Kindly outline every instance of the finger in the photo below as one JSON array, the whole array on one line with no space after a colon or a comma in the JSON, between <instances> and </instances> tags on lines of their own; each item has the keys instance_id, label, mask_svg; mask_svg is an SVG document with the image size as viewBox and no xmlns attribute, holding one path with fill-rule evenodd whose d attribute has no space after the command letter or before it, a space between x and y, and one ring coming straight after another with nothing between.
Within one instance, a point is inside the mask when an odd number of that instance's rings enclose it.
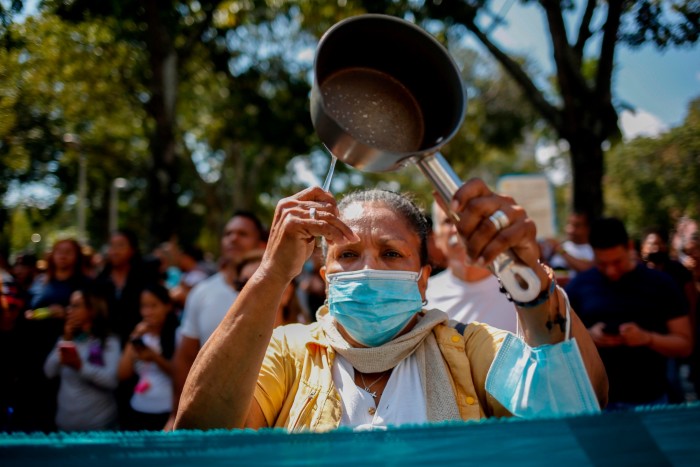
<instances>
[{"instance_id":1,"label":"finger","mask_svg":"<svg viewBox=\"0 0 700 467\"><path fill-rule=\"evenodd\" d=\"M342 243L355 242L359 241L357 236L337 215L338 211L335 205L313 201L301 203L293 208L289 210L290 215L296 218L295 221L299 222L298 228L305 233L307 237L312 238L323 236L328 241L332 243ZM316 210L312 218L312 209Z\"/></svg>"},{"instance_id":2,"label":"finger","mask_svg":"<svg viewBox=\"0 0 700 467\"><path fill-rule=\"evenodd\" d=\"M339 221L336 215L334 206L328 206L328 203L321 203L314 201L303 201L288 198L278 203L278 217L273 228L273 234L284 241L296 239L301 240L307 244L314 242L316 237L327 236L331 241L341 242L345 235L351 235L350 229ZM312 207L316 212L314 217L310 216Z\"/></svg>"},{"instance_id":3,"label":"finger","mask_svg":"<svg viewBox=\"0 0 700 467\"><path fill-rule=\"evenodd\" d=\"M493 195L493 193L483 181L482 179L474 178L468 181L461 186L454 195L449 207L453 212L457 213L463 210L469 201L474 198Z\"/></svg>"},{"instance_id":4,"label":"finger","mask_svg":"<svg viewBox=\"0 0 700 467\"><path fill-rule=\"evenodd\" d=\"M334 197L330 192L324 191L321 187L313 186L299 192L292 196L291 199L295 199L299 201L317 201L323 203L329 203L335 205L336 201Z\"/></svg>"},{"instance_id":5,"label":"finger","mask_svg":"<svg viewBox=\"0 0 700 467\"><path fill-rule=\"evenodd\" d=\"M488 219L500 210L504 213L508 224L512 223L514 220L525 216L524 210L516 204L511 197L490 193L490 194L473 198L460 205L460 211L456 213L459 219L456 226L461 235L469 242L474 234L485 233L489 236L496 234L501 227L495 219ZM476 259L473 252L469 255Z\"/></svg>"},{"instance_id":6,"label":"finger","mask_svg":"<svg viewBox=\"0 0 700 467\"><path fill-rule=\"evenodd\" d=\"M521 240L517 235L519 229L523 228L523 222L526 217L524 211L518 206L499 206L495 211L500 211L506 216L508 225L504 228L497 225L489 217L481 218L479 223L474 227L471 234L466 240L467 250L470 257L476 259L483 257L485 261L489 262L501 252L509 248L514 240ZM499 250L493 255L493 249Z\"/></svg>"},{"instance_id":7,"label":"finger","mask_svg":"<svg viewBox=\"0 0 700 467\"><path fill-rule=\"evenodd\" d=\"M502 230L488 243L483 248L478 257L481 262L485 264L491 263L499 254L509 251L524 264L532 267L537 264L539 256L539 251L536 244L533 239L536 237L536 225L531 219L523 218L507 228Z\"/></svg>"},{"instance_id":8,"label":"finger","mask_svg":"<svg viewBox=\"0 0 700 467\"><path fill-rule=\"evenodd\" d=\"M319 211L315 220L319 223L318 226L322 231L321 235L330 243L355 243L361 241L354 231L338 217L332 213L329 213L325 211Z\"/></svg>"}]
</instances>

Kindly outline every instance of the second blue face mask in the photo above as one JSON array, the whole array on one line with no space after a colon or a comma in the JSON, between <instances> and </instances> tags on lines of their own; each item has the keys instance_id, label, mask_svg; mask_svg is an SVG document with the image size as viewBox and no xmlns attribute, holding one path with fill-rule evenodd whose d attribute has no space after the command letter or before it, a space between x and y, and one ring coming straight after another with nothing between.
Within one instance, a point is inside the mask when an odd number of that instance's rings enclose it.
<instances>
[{"instance_id":1,"label":"second blue face mask","mask_svg":"<svg viewBox=\"0 0 700 467\"><path fill-rule=\"evenodd\" d=\"M422 309L422 299L417 283L420 273L409 271L373 270L364 269L356 271L328 274L327 279L329 284L328 301L330 315L348 332L353 339L362 344L371 347L379 346L391 340L402 330L413 316Z\"/></svg>"}]
</instances>

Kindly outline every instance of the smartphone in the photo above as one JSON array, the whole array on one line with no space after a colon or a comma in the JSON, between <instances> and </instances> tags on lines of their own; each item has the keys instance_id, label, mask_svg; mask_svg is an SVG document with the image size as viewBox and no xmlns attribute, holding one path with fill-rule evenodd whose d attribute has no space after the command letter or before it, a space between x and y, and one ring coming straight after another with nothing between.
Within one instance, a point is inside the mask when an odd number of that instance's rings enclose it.
<instances>
[{"instance_id":1,"label":"smartphone","mask_svg":"<svg viewBox=\"0 0 700 467\"><path fill-rule=\"evenodd\" d=\"M73 356L74 357L78 355L76 345L72 342L63 342L59 343L59 351L63 357Z\"/></svg>"}]
</instances>

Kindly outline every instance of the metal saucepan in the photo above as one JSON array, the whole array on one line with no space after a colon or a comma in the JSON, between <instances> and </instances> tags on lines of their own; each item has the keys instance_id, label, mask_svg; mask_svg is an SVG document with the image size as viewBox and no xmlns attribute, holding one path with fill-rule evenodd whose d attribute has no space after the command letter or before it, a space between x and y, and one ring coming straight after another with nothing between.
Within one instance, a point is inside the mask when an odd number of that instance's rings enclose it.
<instances>
[{"instance_id":1,"label":"metal saucepan","mask_svg":"<svg viewBox=\"0 0 700 467\"><path fill-rule=\"evenodd\" d=\"M331 27L320 40L314 61L314 82L311 93L310 111L313 125L321 140L333 155L345 163L363 171L374 172L393 171L415 163L448 204L462 182L438 150L458 132L463 121L466 108L465 92L459 71L449 53L431 35L409 22L388 15L366 14L345 19ZM534 271L523 265L515 262L513 254L501 254L490 267L516 301L532 301L539 294L540 282Z\"/></svg>"}]
</instances>

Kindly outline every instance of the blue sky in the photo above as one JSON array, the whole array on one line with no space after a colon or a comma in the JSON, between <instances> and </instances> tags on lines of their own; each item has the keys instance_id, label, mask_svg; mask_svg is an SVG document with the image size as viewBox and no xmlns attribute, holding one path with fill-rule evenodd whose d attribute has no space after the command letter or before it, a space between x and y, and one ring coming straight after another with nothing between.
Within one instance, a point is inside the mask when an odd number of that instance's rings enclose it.
<instances>
[{"instance_id":1,"label":"blue sky","mask_svg":"<svg viewBox=\"0 0 700 467\"><path fill-rule=\"evenodd\" d=\"M623 115L623 127L630 124L630 120L636 120L638 125L658 125L661 130L681 124L686 116L688 103L695 97L700 97L700 44L696 44L691 48L671 49L661 52L649 44L634 50L620 44L616 50L616 70L614 78L614 97L631 105L638 111L635 119L628 115ZM533 58L543 71L552 72L551 48L547 36L547 29L541 8L521 5L517 0L499 0L493 10L500 13L502 7L507 11L506 16L507 24L495 30L493 36L506 50ZM577 16L572 25L577 25Z\"/></svg>"}]
</instances>

